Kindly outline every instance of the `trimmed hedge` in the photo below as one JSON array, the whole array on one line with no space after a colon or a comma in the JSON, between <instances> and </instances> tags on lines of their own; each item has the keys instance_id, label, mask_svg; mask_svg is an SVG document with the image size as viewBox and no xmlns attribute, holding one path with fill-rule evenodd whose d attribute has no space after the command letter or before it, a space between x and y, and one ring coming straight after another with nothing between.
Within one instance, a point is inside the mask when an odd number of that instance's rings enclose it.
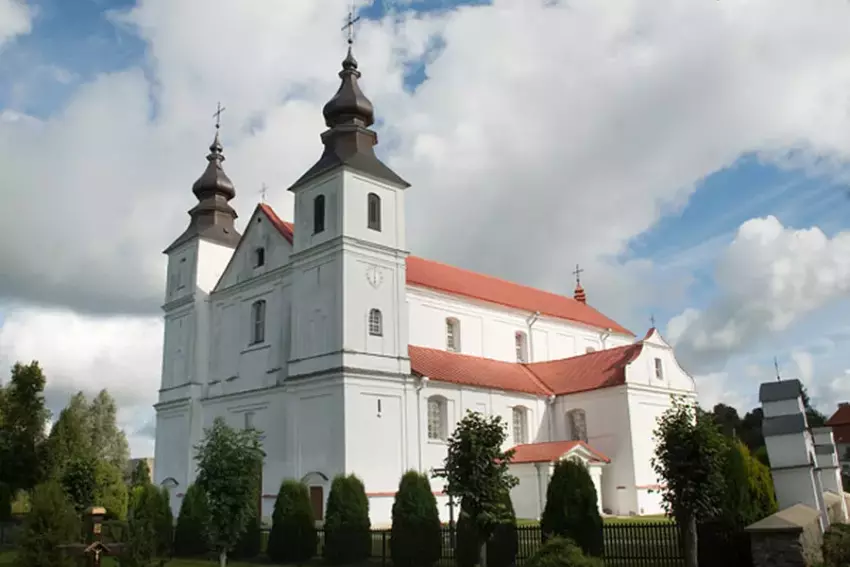
<instances>
[{"instance_id":1,"label":"trimmed hedge","mask_svg":"<svg viewBox=\"0 0 850 567\"><path fill-rule=\"evenodd\" d=\"M549 539L529 560L526 564L526 567L603 567L603 561L597 558L586 556L579 547L571 540L555 536Z\"/></svg>"},{"instance_id":2,"label":"trimmed hedge","mask_svg":"<svg viewBox=\"0 0 850 567\"><path fill-rule=\"evenodd\" d=\"M598 498L595 487L586 466L582 463L571 459L565 459L556 464L547 491L547 500L541 519L541 530L545 542L548 538L558 536L573 540L583 551L586 555L601 557L604 549L603 530L603 523L598 507Z\"/></svg>"},{"instance_id":3,"label":"trimmed hedge","mask_svg":"<svg viewBox=\"0 0 850 567\"><path fill-rule=\"evenodd\" d=\"M362 481L353 474L347 476L339 475L334 478L328 498L324 527L325 535L324 556L329 563L337 565L363 562L371 555L371 539L368 501Z\"/></svg>"},{"instance_id":4,"label":"trimmed hedge","mask_svg":"<svg viewBox=\"0 0 850 567\"><path fill-rule=\"evenodd\" d=\"M179 557L194 557L201 556L207 553L209 549L208 534L209 513L206 495L201 487L195 484L191 484L188 489L181 504L174 535L174 554Z\"/></svg>"},{"instance_id":5,"label":"trimmed hedge","mask_svg":"<svg viewBox=\"0 0 850 567\"><path fill-rule=\"evenodd\" d=\"M397 567L428 567L440 560L441 548L441 527L436 499L432 491L428 476L412 470L402 476L392 509L392 525L390 543L392 562Z\"/></svg>"},{"instance_id":6,"label":"trimmed hedge","mask_svg":"<svg viewBox=\"0 0 850 567\"><path fill-rule=\"evenodd\" d=\"M307 486L297 480L285 479L281 485L275 503L272 521L272 526L267 545L267 554L272 561L289 564L301 564L310 560L316 553L318 542L318 537L314 517Z\"/></svg>"}]
</instances>

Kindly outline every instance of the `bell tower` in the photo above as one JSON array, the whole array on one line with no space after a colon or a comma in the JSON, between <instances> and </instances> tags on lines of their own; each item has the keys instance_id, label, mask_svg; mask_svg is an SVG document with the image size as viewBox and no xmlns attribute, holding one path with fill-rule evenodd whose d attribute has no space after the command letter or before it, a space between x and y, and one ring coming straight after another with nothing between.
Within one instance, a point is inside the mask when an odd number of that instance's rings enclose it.
<instances>
[{"instance_id":1,"label":"bell tower","mask_svg":"<svg viewBox=\"0 0 850 567\"><path fill-rule=\"evenodd\" d=\"M374 152L378 134L370 128L374 123L374 107L358 85L361 75L349 41L348 53L342 63L339 89L322 110L327 130L320 135L324 149L318 161L289 188L295 196L295 216L292 338L290 376L323 374L344 368L386 374L409 374L406 286L406 257L404 192L410 185L382 162Z\"/></svg>"}]
</instances>

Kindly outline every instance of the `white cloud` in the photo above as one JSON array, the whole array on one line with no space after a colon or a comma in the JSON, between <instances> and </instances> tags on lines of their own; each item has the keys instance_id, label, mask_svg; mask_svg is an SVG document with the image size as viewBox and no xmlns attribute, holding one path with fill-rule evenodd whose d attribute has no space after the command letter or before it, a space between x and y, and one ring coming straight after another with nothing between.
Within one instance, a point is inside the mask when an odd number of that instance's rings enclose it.
<instances>
[{"instance_id":1,"label":"white cloud","mask_svg":"<svg viewBox=\"0 0 850 567\"><path fill-rule=\"evenodd\" d=\"M408 192L409 241L412 252L568 293L576 262L587 268L583 282L592 303L619 317L645 300L665 301L667 291L646 284L651 265L640 261L620 270L616 259L631 239L653 225L664 211L680 209L701 179L753 150L784 164L795 147L794 163L814 167L813 155L840 158L850 155L846 101L850 91L850 37L845 30L850 8L846 0L715 2L577 0L568 4L498 0L491 6L468 7L425 17L399 13L380 22L362 22L356 47L365 89L383 120L380 149L399 173L415 185ZM64 109L41 121L4 108L0 136L5 202L0 215L0 296L13 301L70 309L79 313L157 315L164 282L162 249L184 229L193 199L189 188L204 166L203 155L212 135L210 115L219 99L227 106L223 129L227 170L237 187L236 207L244 220L257 201L261 182L270 185L269 201L289 218L293 201L283 189L320 156L321 105L334 93L343 49L340 28L346 0L295 2L180 0L140 0L136 9L115 19L137 31L149 45L145 67L104 74L77 88ZM147 377L133 383L153 397L157 384L159 335L145 319L112 319L24 310L10 313L2 334L13 355L52 359L50 371L66 383L108 385L131 366L95 373L128 335L140 339L151 358L137 359ZM669 324L681 341L720 355L738 347L741 321L716 323L710 315L697 313ZM743 227L720 283L728 287L735 270L770 270L748 252L771 251L769 219ZM840 261L824 252L834 263L833 276L807 274L808 297L794 284L766 292L813 308L834 296L810 291L838 285ZM402 85L406 65L422 56L435 34L445 45L426 65L428 80L411 94ZM796 312L768 305L763 327L776 328L791 323ZM73 323L90 333L68 355L66 325ZM769 279L743 283L748 298ZM798 248L817 244L818 235L801 236ZM799 269L781 261L776 278Z\"/></svg>"},{"instance_id":2,"label":"white cloud","mask_svg":"<svg viewBox=\"0 0 850 567\"><path fill-rule=\"evenodd\" d=\"M20 35L28 34L32 28L32 21L34 14L34 10L28 6L24 0L0 0L0 50L1 52L5 44Z\"/></svg>"},{"instance_id":3,"label":"white cloud","mask_svg":"<svg viewBox=\"0 0 850 567\"><path fill-rule=\"evenodd\" d=\"M156 318L98 318L78 315L71 312L28 308L7 310L0 328L0 374L5 382L13 362L38 360L47 378L46 400L55 417L67 402L70 395L80 390L91 397L104 388L108 389L120 407L119 424L126 429L134 450L149 452L146 445L151 443L143 436L134 435L139 420L151 419L158 389L161 361L162 323Z\"/></svg>"},{"instance_id":4,"label":"white cloud","mask_svg":"<svg viewBox=\"0 0 850 567\"><path fill-rule=\"evenodd\" d=\"M706 370L722 368L730 356L758 345L761 340L789 328L795 320L844 297L850 290L850 232L843 232L828 238L819 228L799 229L785 227L773 216L748 221L741 226L735 239L719 260L715 277L719 290L719 296L704 310L687 309L669 322L668 328L675 340L678 353L691 368ZM812 378L811 356L804 352L797 352L792 355L800 371L810 383Z\"/></svg>"}]
</instances>

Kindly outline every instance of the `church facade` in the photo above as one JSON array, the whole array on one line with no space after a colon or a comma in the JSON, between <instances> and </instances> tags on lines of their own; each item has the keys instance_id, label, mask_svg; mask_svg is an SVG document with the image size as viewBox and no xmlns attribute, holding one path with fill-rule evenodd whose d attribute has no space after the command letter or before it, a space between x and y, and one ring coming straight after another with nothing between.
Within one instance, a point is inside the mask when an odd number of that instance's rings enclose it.
<instances>
[{"instance_id":1,"label":"church facade","mask_svg":"<svg viewBox=\"0 0 850 567\"><path fill-rule=\"evenodd\" d=\"M191 210L189 227L165 251L168 257L162 380L157 409L154 481L170 488L174 513L195 476L194 447L217 416L234 426L261 430L266 454L262 477L264 517L270 516L280 481L291 477L307 483L317 518L322 518L332 478L339 473L356 473L366 485L373 525L387 525L399 479L409 468L427 472L442 466L451 431L467 410L502 416L508 427L508 448L516 447L512 470L521 481L511 494L519 518L540 516L552 463L570 456L586 462L598 489L600 510L617 516L660 513L659 483L650 465L656 419L671 405L671 395L695 396L694 380L678 365L673 350L653 328L641 339L589 305L579 284L574 297L561 296L409 255L405 239L405 194L410 185L375 156L374 108L358 86L359 69L350 49L340 73L340 88L323 109L327 130L321 135L324 151L317 163L290 187L295 199L294 223L283 222L268 204L258 204L241 234L235 227L234 185L224 172L222 148L217 131L204 172L192 188L199 203ZM451 514L439 479L432 482L444 520Z\"/></svg>"}]
</instances>

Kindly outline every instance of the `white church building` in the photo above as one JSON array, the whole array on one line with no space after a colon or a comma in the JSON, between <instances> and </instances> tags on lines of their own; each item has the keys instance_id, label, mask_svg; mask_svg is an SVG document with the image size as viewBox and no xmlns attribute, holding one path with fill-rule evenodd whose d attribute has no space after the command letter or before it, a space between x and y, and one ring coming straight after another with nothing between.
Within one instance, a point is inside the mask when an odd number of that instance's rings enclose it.
<instances>
[{"instance_id":1,"label":"white church building","mask_svg":"<svg viewBox=\"0 0 850 567\"><path fill-rule=\"evenodd\" d=\"M262 430L266 456L263 472L263 516L270 517L280 482L287 477L305 481L320 520L334 475L355 472L366 485L373 525L387 525L400 478L409 468L427 472L443 465L449 436L467 410L502 416L508 425L508 448L516 447L512 468L521 483L511 492L518 518L536 518L541 514L552 463L573 456L587 463L598 490L600 510L617 516L661 513L658 480L651 467L655 421L670 405L671 394L695 397L694 380L680 367L669 344L653 328L641 339L589 305L579 284L573 297L565 297L409 255L405 235L405 194L410 185L375 156L374 108L359 88L357 63L350 50L342 65L340 88L323 109L327 130L320 136L325 149L318 161L288 189L294 194L294 223L283 222L267 204L258 205L240 234L235 227L234 186L222 169L222 149L217 131L204 172L192 188L197 199L188 228L164 251L168 258L162 379L157 409L154 481L170 487L174 513L196 474L193 448L217 416L234 426ZM440 479L431 481L445 520L450 515Z\"/></svg>"}]
</instances>

